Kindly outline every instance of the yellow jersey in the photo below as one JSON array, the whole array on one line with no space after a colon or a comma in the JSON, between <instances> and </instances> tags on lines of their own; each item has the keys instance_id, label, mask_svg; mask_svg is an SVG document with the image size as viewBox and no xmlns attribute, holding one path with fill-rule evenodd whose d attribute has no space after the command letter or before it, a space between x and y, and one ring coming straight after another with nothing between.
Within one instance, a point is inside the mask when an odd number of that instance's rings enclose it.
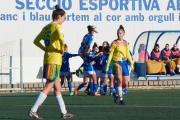
<instances>
[{"instance_id":1,"label":"yellow jersey","mask_svg":"<svg viewBox=\"0 0 180 120\"><path fill-rule=\"evenodd\" d=\"M64 51L64 36L62 30L62 26L59 24L54 22L50 22L52 23L46 25L35 39L34 42L34 44L40 48L44 51L45 51L44 58L44 64L53 64L62 65L62 55L58 52L55 50L59 50ZM42 40L44 40L45 46L44 46L39 42Z\"/></svg>"},{"instance_id":2,"label":"yellow jersey","mask_svg":"<svg viewBox=\"0 0 180 120\"><path fill-rule=\"evenodd\" d=\"M133 64L131 56L129 52L129 46L127 42L128 41L122 40L124 41L114 40L111 44L111 48L109 54L108 61L107 59L106 71L108 71L110 62L112 61L110 60L118 61L118 58L121 58L126 57L130 63L131 65L132 70L133 68Z\"/></svg>"}]
</instances>

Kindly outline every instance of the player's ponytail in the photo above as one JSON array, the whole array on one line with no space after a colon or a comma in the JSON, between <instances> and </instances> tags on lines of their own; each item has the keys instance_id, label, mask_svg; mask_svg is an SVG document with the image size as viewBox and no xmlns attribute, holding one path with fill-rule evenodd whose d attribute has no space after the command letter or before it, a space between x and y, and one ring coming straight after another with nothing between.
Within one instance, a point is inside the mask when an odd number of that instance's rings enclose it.
<instances>
[{"instance_id":1,"label":"player's ponytail","mask_svg":"<svg viewBox=\"0 0 180 120\"><path fill-rule=\"evenodd\" d=\"M59 15L64 16L66 14L64 10L59 7L61 6L57 5L56 4L55 9L52 14L52 18L54 22L55 19L56 21Z\"/></svg>"},{"instance_id":2,"label":"player's ponytail","mask_svg":"<svg viewBox=\"0 0 180 120\"><path fill-rule=\"evenodd\" d=\"M99 33L94 29L97 28L90 25L88 25L87 28L89 33L91 33L93 30L95 33Z\"/></svg>"},{"instance_id":3,"label":"player's ponytail","mask_svg":"<svg viewBox=\"0 0 180 120\"><path fill-rule=\"evenodd\" d=\"M125 30L123 26L121 24L119 28L117 31L117 34L119 30L123 31L124 34L125 32Z\"/></svg>"},{"instance_id":4,"label":"player's ponytail","mask_svg":"<svg viewBox=\"0 0 180 120\"><path fill-rule=\"evenodd\" d=\"M87 53L90 48L87 44L83 49L82 57L83 55L83 57L87 57Z\"/></svg>"},{"instance_id":5,"label":"player's ponytail","mask_svg":"<svg viewBox=\"0 0 180 120\"><path fill-rule=\"evenodd\" d=\"M95 41L92 49L94 50L97 46L98 47L97 43Z\"/></svg>"}]
</instances>

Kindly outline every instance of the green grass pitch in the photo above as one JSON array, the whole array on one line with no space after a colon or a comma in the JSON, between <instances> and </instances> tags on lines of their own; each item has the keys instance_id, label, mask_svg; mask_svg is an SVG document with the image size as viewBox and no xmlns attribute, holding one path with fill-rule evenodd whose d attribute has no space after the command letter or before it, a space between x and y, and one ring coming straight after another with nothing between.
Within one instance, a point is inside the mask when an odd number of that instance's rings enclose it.
<instances>
[{"instance_id":1,"label":"green grass pitch","mask_svg":"<svg viewBox=\"0 0 180 120\"><path fill-rule=\"evenodd\" d=\"M83 92L78 92L77 96L69 96L69 92L62 92L63 98L65 102L68 112L77 115L71 120L180 120L180 89L167 89L165 90L129 90L128 94L123 96L126 105L122 106L120 105L116 105L113 100L113 97L109 96L99 96L101 97L88 96ZM34 103L36 98L39 93L7 93L5 94L0 94L0 119L13 120L22 120L33 119L28 116L28 112ZM38 110L38 114L46 120L56 120L61 119L61 114L58 106L53 95L52 91L42 105Z\"/></svg>"}]
</instances>

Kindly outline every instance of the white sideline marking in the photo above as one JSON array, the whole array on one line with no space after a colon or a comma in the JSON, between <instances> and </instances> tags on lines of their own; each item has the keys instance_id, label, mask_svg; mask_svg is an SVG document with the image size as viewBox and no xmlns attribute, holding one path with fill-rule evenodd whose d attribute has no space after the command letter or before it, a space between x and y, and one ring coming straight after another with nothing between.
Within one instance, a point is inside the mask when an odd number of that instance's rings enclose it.
<instances>
[{"instance_id":1,"label":"white sideline marking","mask_svg":"<svg viewBox=\"0 0 180 120\"><path fill-rule=\"evenodd\" d=\"M122 107L135 108L180 108L180 106L137 106L123 105L119 106L121 105L66 105L66 107L89 107L90 108L95 107L99 107L108 108L106 107L111 108L113 107L114 108ZM0 105L0 106L5 107L14 107L12 106L19 107L17 106L21 107L32 106L34 105L8 105L10 106L6 105ZM58 106L56 105L42 105L40 106L45 106L49 107Z\"/></svg>"}]
</instances>

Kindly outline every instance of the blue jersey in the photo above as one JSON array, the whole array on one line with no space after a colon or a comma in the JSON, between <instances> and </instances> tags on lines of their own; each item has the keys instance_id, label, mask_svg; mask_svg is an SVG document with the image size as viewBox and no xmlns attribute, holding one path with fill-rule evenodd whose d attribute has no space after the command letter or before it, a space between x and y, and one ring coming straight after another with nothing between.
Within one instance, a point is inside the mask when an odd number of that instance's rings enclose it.
<instances>
[{"instance_id":1,"label":"blue jersey","mask_svg":"<svg viewBox=\"0 0 180 120\"><path fill-rule=\"evenodd\" d=\"M103 61L103 68L102 73L106 73L106 67L107 61L109 54L110 53L105 53L101 56L100 61ZM107 73L109 74L113 74L112 71L112 60L109 65L109 69Z\"/></svg>"},{"instance_id":2,"label":"blue jersey","mask_svg":"<svg viewBox=\"0 0 180 120\"><path fill-rule=\"evenodd\" d=\"M93 35L90 33L89 33L85 35L81 44L80 50L81 48L81 54L83 51L84 46L86 46L86 45L90 46L93 40Z\"/></svg>"},{"instance_id":3,"label":"blue jersey","mask_svg":"<svg viewBox=\"0 0 180 120\"><path fill-rule=\"evenodd\" d=\"M64 55L62 57L62 64L60 72L66 72L70 71L69 64L69 58L77 56L79 56L79 54L71 54L67 52L64 52Z\"/></svg>"},{"instance_id":4,"label":"blue jersey","mask_svg":"<svg viewBox=\"0 0 180 120\"><path fill-rule=\"evenodd\" d=\"M100 60L101 56L99 56L98 58L97 56L96 65L96 70L103 70L103 65L100 64Z\"/></svg>"},{"instance_id":5,"label":"blue jersey","mask_svg":"<svg viewBox=\"0 0 180 120\"><path fill-rule=\"evenodd\" d=\"M92 60L93 61L97 58L92 58L92 55L89 53L87 53L87 57L83 57L83 61L84 61L83 65L84 71L94 71L94 68L92 64Z\"/></svg>"},{"instance_id":6,"label":"blue jersey","mask_svg":"<svg viewBox=\"0 0 180 120\"><path fill-rule=\"evenodd\" d=\"M91 51L90 52L89 54L93 56L97 54ZM96 63L94 64L93 65L94 71L96 67Z\"/></svg>"}]
</instances>

